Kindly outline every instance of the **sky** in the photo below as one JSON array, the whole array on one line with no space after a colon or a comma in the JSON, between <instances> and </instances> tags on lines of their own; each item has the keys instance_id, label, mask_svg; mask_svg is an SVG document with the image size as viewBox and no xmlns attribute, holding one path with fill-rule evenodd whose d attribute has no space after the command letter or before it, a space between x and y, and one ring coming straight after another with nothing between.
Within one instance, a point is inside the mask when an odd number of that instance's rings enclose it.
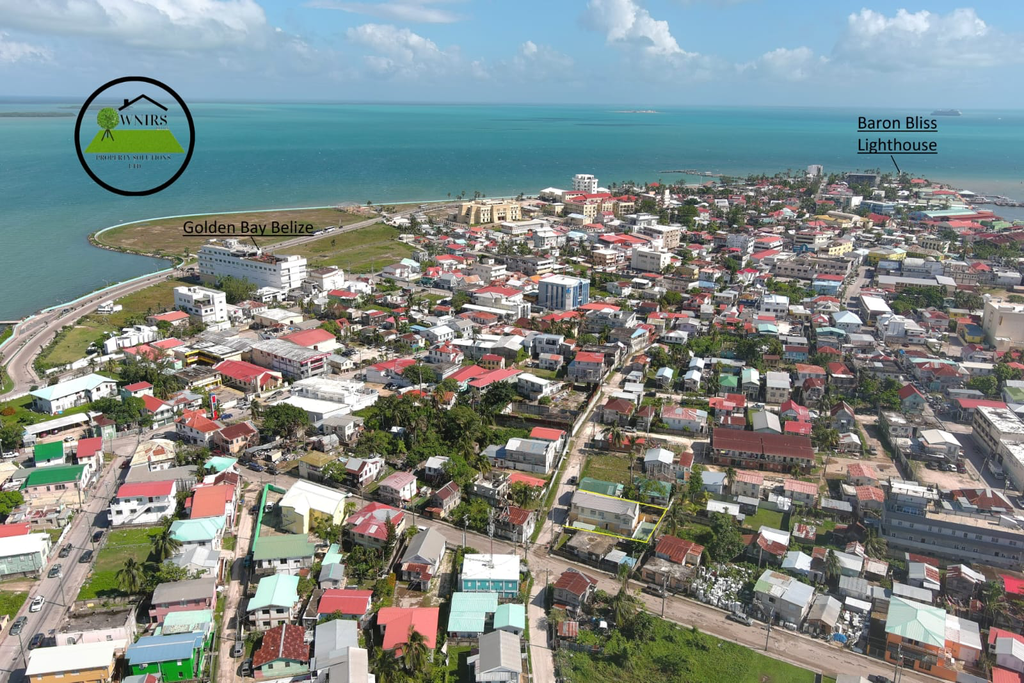
<instances>
[{"instance_id":1,"label":"sky","mask_svg":"<svg viewBox=\"0 0 1024 683\"><path fill-rule=\"evenodd\" d=\"M82 98L113 77L144 75L164 81L189 101L327 101L360 102L618 104L634 107L705 105L827 106L1020 108L1024 103L1019 74L1024 57L1024 4L1009 1L888 3L877 0L349 0L0 0L0 96Z\"/></svg>"}]
</instances>

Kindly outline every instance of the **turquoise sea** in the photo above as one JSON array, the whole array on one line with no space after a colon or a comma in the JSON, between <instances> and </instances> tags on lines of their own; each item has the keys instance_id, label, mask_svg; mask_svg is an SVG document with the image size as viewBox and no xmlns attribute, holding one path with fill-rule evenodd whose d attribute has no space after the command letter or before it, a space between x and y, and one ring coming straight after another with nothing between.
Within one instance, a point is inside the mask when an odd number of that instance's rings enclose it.
<instances>
[{"instance_id":1,"label":"turquoise sea","mask_svg":"<svg viewBox=\"0 0 1024 683\"><path fill-rule=\"evenodd\" d=\"M604 182L677 178L659 171L675 168L741 174L805 168L809 164L823 164L827 171L892 167L888 156L857 156L857 117L928 115L929 111L698 107L659 110L658 114L630 114L599 106L468 106L190 103L196 126L196 151L189 169L173 187L150 197L118 197L96 186L79 167L73 144L74 118L0 117L0 292L0 320L23 316L114 282L158 269L162 262L91 248L85 235L109 225L148 217L229 210L428 199L478 191L491 195L530 193L547 186L567 186L574 172L594 173ZM897 156L903 170L986 192L1024 198L1020 160L1024 158L1024 111L965 111L963 117L939 117L938 156ZM0 102L0 112L77 112L78 103Z\"/></svg>"}]
</instances>

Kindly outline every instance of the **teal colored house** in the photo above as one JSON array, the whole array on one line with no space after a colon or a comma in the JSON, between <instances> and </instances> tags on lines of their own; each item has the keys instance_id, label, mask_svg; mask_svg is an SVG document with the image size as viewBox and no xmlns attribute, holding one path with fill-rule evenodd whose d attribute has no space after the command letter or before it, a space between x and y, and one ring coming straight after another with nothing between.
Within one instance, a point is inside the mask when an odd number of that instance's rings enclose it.
<instances>
[{"instance_id":1,"label":"teal colored house","mask_svg":"<svg viewBox=\"0 0 1024 683\"><path fill-rule=\"evenodd\" d=\"M203 658L204 632L154 636L145 636L127 648L125 657L132 675L154 674L160 676L163 683L168 683L199 678Z\"/></svg>"},{"instance_id":2,"label":"teal colored house","mask_svg":"<svg viewBox=\"0 0 1024 683\"><path fill-rule=\"evenodd\" d=\"M604 481L589 477L585 477L579 481L578 490L614 497L621 497L624 488L622 484L618 483Z\"/></svg>"},{"instance_id":3,"label":"teal colored house","mask_svg":"<svg viewBox=\"0 0 1024 683\"><path fill-rule=\"evenodd\" d=\"M466 592L495 592L502 598L513 598L518 595L520 579L520 558L516 555L488 554L469 554L464 557L462 570L459 581L459 590Z\"/></svg>"},{"instance_id":4,"label":"teal colored house","mask_svg":"<svg viewBox=\"0 0 1024 683\"><path fill-rule=\"evenodd\" d=\"M455 592L451 598L448 627L449 636L459 638L476 638L486 632L488 623L493 617L499 606L499 597L497 593L477 593Z\"/></svg>"},{"instance_id":5,"label":"teal colored house","mask_svg":"<svg viewBox=\"0 0 1024 683\"><path fill-rule=\"evenodd\" d=\"M504 630L521 637L525 629L526 615L525 605L517 603L507 603L498 606L495 612L493 625L495 630Z\"/></svg>"}]
</instances>

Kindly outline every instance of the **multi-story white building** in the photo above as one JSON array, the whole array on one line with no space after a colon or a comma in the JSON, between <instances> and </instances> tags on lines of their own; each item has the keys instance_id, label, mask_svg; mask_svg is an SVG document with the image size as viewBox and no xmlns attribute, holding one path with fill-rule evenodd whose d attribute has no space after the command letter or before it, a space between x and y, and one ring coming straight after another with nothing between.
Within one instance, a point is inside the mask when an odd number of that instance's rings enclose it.
<instances>
[{"instance_id":1,"label":"multi-story white building","mask_svg":"<svg viewBox=\"0 0 1024 683\"><path fill-rule=\"evenodd\" d=\"M589 280L574 277L559 275L553 275L540 280L538 291L538 305L545 309L568 311L589 303Z\"/></svg>"},{"instance_id":2,"label":"multi-story white building","mask_svg":"<svg viewBox=\"0 0 1024 683\"><path fill-rule=\"evenodd\" d=\"M660 273L663 269L671 263L671 254L666 251L662 251L640 247L633 248L631 259L631 269L647 272Z\"/></svg>"},{"instance_id":3,"label":"multi-story white building","mask_svg":"<svg viewBox=\"0 0 1024 683\"><path fill-rule=\"evenodd\" d=\"M645 224L637 228L636 233L644 235L656 239L660 239L664 249L671 250L679 246L682 234L682 230L681 226L675 225L670 226L662 225L647 225Z\"/></svg>"},{"instance_id":4,"label":"multi-story white building","mask_svg":"<svg viewBox=\"0 0 1024 683\"><path fill-rule=\"evenodd\" d=\"M982 322L982 327L985 332L987 341L1001 351L1024 342L1024 305L1018 304L1013 304L997 300L987 300L984 306Z\"/></svg>"},{"instance_id":5,"label":"multi-story white building","mask_svg":"<svg viewBox=\"0 0 1024 683\"><path fill-rule=\"evenodd\" d=\"M153 525L173 515L176 509L176 500L177 486L176 481L161 481L127 483L120 486L115 497L110 506L111 526L134 525Z\"/></svg>"},{"instance_id":6,"label":"multi-story white building","mask_svg":"<svg viewBox=\"0 0 1024 683\"><path fill-rule=\"evenodd\" d=\"M278 255L266 253L254 246L250 247L236 240L224 240L223 242L204 245L198 252L198 262L200 277L204 283L212 283L225 276L229 276L247 280L261 288L266 287L286 291L301 288L303 282L307 277L307 262L304 257L293 255Z\"/></svg>"},{"instance_id":7,"label":"multi-story white building","mask_svg":"<svg viewBox=\"0 0 1024 683\"><path fill-rule=\"evenodd\" d=\"M303 379L325 374L327 370L327 360L329 353L316 351L285 341L277 339L272 339L259 342L252 347L252 363L279 372L286 377L294 379Z\"/></svg>"},{"instance_id":8,"label":"multi-story white building","mask_svg":"<svg viewBox=\"0 0 1024 683\"><path fill-rule=\"evenodd\" d=\"M594 175L588 174L577 174L573 177L572 184L573 191L591 194L596 193L598 188L598 180Z\"/></svg>"},{"instance_id":9,"label":"multi-story white building","mask_svg":"<svg viewBox=\"0 0 1024 683\"><path fill-rule=\"evenodd\" d=\"M207 325L215 325L228 322L226 294L223 292L203 287L193 286L191 287L175 287L174 292L174 304L176 308L189 314L194 321Z\"/></svg>"}]
</instances>

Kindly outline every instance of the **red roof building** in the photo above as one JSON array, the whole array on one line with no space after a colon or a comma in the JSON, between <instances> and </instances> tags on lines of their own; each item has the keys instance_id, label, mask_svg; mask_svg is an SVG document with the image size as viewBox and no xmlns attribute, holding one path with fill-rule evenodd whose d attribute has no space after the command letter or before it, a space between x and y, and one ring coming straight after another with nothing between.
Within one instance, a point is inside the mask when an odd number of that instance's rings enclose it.
<instances>
[{"instance_id":1,"label":"red roof building","mask_svg":"<svg viewBox=\"0 0 1024 683\"><path fill-rule=\"evenodd\" d=\"M412 608L390 607L384 607L377 612L377 625L385 632L382 646L384 650L396 650L396 656L401 654L402 646L408 642L410 632L414 630L424 637L428 650L434 650L437 646L437 636L439 616L439 607L418 607Z\"/></svg>"},{"instance_id":2,"label":"red roof building","mask_svg":"<svg viewBox=\"0 0 1024 683\"><path fill-rule=\"evenodd\" d=\"M225 515L228 507L233 503L235 496L235 491L234 487L226 485L202 486L195 490L190 500L190 509L189 513L190 519L195 519Z\"/></svg>"},{"instance_id":3,"label":"red roof building","mask_svg":"<svg viewBox=\"0 0 1024 683\"><path fill-rule=\"evenodd\" d=\"M779 434L759 433L737 429L716 428L712 432L713 459L717 465L748 467L752 469L770 469L776 471L785 471L794 466L809 468L814 462L814 451L809 437Z\"/></svg>"},{"instance_id":4,"label":"red roof building","mask_svg":"<svg viewBox=\"0 0 1024 683\"><path fill-rule=\"evenodd\" d=\"M77 459L90 458L98 453L102 452L102 437L92 437L78 440L76 455Z\"/></svg>"},{"instance_id":5,"label":"red roof building","mask_svg":"<svg viewBox=\"0 0 1024 683\"><path fill-rule=\"evenodd\" d=\"M27 521L23 523L7 524L0 525L0 538L5 538L26 535L30 532L30 525Z\"/></svg>"},{"instance_id":6,"label":"red roof building","mask_svg":"<svg viewBox=\"0 0 1024 683\"><path fill-rule=\"evenodd\" d=\"M534 427L530 433L529 438L532 439L548 441L556 443L566 437L566 432L559 429L539 427Z\"/></svg>"},{"instance_id":7,"label":"red roof building","mask_svg":"<svg viewBox=\"0 0 1024 683\"><path fill-rule=\"evenodd\" d=\"M147 498L156 497L163 497L171 495L175 488L175 481L160 481L158 482L145 482L127 483L120 486L117 492L117 498L130 498L143 497Z\"/></svg>"},{"instance_id":8,"label":"red roof building","mask_svg":"<svg viewBox=\"0 0 1024 683\"><path fill-rule=\"evenodd\" d=\"M301 664L309 664L309 646L305 641L305 629L299 625L283 624L265 632L260 648L253 655L252 666L256 669L275 662L293 662ZM256 673L258 677L271 677L261 672Z\"/></svg>"},{"instance_id":9,"label":"red roof building","mask_svg":"<svg viewBox=\"0 0 1024 683\"><path fill-rule=\"evenodd\" d=\"M360 618L368 613L372 604L372 590L334 589L326 589L323 594L317 607L318 615L322 616L340 612L343 616Z\"/></svg>"},{"instance_id":10,"label":"red roof building","mask_svg":"<svg viewBox=\"0 0 1024 683\"><path fill-rule=\"evenodd\" d=\"M655 549L656 556L676 564L699 564L704 547L699 544L672 536L664 535L659 540Z\"/></svg>"},{"instance_id":11,"label":"red roof building","mask_svg":"<svg viewBox=\"0 0 1024 683\"><path fill-rule=\"evenodd\" d=\"M325 344L332 347L336 345L336 339L334 335L326 330L321 328L314 328L307 330L303 330L287 334L280 337L280 338L306 348L311 348L315 350L329 350L319 348Z\"/></svg>"}]
</instances>

